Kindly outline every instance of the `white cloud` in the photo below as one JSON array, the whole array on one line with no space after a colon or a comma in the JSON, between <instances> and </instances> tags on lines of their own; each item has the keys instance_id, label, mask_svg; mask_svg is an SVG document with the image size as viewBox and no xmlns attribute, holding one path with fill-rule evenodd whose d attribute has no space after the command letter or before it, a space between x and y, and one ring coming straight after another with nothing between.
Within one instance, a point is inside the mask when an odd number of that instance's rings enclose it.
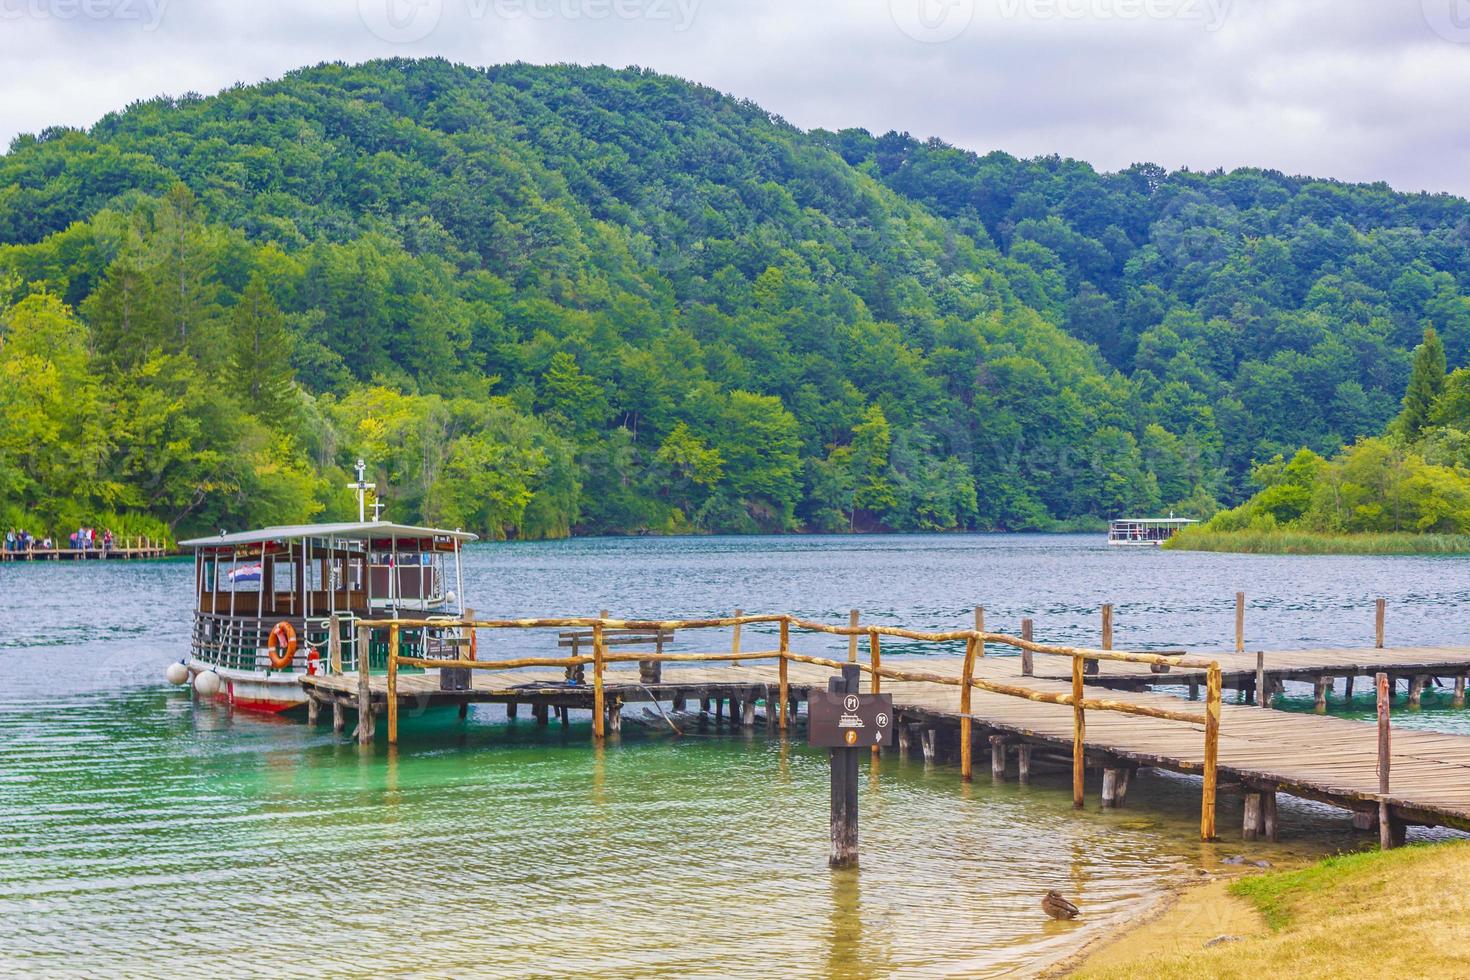
<instances>
[{"instance_id":1,"label":"white cloud","mask_svg":"<svg viewBox=\"0 0 1470 980\"><path fill-rule=\"evenodd\" d=\"M1470 192L1470 139L1464 131L1463 93L1470 90L1470 30L1462 40L1437 7L1459 0L1350 5L1326 0L551 0L260 0L247 4L207 0L0 0L0 140L55 124L86 125L134 100L256 81L320 61L435 54L477 65L509 61L637 64L686 77L755 101L802 127L898 129L984 151L996 148L1026 156L1060 152L1111 170L1142 160L1201 169L1252 165L1349 180L1385 180L1400 188ZM954 36L936 44L914 38Z\"/></svg>"}]
</instances>

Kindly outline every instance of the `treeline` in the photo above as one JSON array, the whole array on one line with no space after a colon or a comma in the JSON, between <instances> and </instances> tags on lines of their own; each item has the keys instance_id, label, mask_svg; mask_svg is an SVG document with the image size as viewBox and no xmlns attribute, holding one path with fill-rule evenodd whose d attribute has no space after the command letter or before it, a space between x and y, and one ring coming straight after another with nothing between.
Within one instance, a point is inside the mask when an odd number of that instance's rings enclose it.
<instances>
[{"instance_id":1,"label":"treeline","mask_svg":"<svg viewBox=\"0 0 1470 980\"><path fill-rule=\"evenodd\" d=\"M752 105L650 71L511 65L481 71L431 60L319 66L268 84L137 104L83 132L59 129L16 139L0 167L0 523L162 525L179 532L352 514L348 466L366 457L395 517L536 538L578 532L1050 528L1165 507L1202 516L1244 495L1253 462L1305 443L1323 452L1381 428L1394 413L1415 338L1433 322L1459 362L1470 345L1470 210L1463 201L1257 173L1169 174L1144 166L1107 176L1070 161L980 156L894 134L801 132Z\"/></svg>"},{"instance_id":2,"label":"treeline","mask_svg":"<svg viewBox=\"0 0 1470 980\"><path fill-rule=\"evenodd\" d=\"M1400 534L1439 535L1470 535L1470 366L1446 374L1446 350L1435 330L1429 327L1417 352L1400 413L1382 435L1360 439L1330 459L1304 448L1288 459L1279 456L1253 469L1253 479L1261 489L1241 506L1222 512L1180 542L1184 546L1203 543L1210 535L1302 531L1336 535Z\"/></svg>"}]
</instances>

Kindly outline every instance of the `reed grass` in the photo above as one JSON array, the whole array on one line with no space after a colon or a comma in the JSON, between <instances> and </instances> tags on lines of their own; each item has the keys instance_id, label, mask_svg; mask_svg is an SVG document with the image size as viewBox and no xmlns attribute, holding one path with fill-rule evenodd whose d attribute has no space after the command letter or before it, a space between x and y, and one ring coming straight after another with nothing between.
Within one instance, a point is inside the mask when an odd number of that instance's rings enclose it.
<instances>
[{"instance_id":1,"label":"reed grass","mask_svg":"<svg viewBox=\"0 0 1470 980\"><path fill-rule=\"evenodd\" d=\"M1377 555L1470 554L1470 535L1452 534L1423 534L1406 532L1337 534L1288 529L1221 531L1192 528L1181 532L1165 544L1166 548L1177 550L1268 554L1332 555L1336 554Z\"/></svg>"}]
</instances>

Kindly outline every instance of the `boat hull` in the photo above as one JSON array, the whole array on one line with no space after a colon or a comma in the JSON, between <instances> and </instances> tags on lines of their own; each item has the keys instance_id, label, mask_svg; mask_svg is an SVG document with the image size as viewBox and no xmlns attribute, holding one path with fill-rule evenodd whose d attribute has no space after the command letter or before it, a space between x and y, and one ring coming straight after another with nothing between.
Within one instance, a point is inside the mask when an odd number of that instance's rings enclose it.
<instances>
[{"instance_id":1,"label":"boat hull","mask_svg":"<svg viewBox=\"0 0 1470 980\"><path fill-rule=\"evenodd\" d=\"M188 666L192 676L202 671L213 670L220 675L221 683L216 699L225 702L238 709L274 714L304 705L308 698L300 682L298 673L270 673L215 667L192 657Z\"/></svg>"}]
</instances>

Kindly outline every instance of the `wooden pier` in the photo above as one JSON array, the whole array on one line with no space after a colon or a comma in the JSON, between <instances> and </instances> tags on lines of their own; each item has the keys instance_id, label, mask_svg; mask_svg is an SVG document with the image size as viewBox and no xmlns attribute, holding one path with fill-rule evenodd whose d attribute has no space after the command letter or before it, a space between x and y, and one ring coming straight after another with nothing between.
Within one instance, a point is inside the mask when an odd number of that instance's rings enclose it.
<instances>
[{"instance_id":1,"label":"wooden pier","mask_svg":"<svg viewBox=\"0 0 1470 980\"><path fill-rule=\"evenodd\" d=\"M1272 668L1263 676L1254 654L1166 655L1052 646L985 630L978 609L975 629L930 634L876 626L827 626L780 615L662 623L599 619L493 621L449 624L467 629L578 629L592 632L590 656L524 658L500 661L428 659L400 649L400 633L434 624L404 620L359 625L359 647L368 648L364 631L383 630L391 637L388 675L340 670L303 678L314 720L330 705L339 731L349 709L364 717L387 715L389 743L396 742L399 717L435 707L501 702L513 718L524 704L538 724L567 723L570 711L590 711L595 739L620 729L623 705L654 704L671 726L693 705L738 729L788 730L811 691L821 689L844 661L796 654L788 641L792 629L848 636L848 657L865 671L864 689L893 694L899 725L898 753L921 751L926 759L957 758L961 778L971 778L975 753L989 749L992 779L1029 779L1034 765L1054 763L1071 766L1075 805L1084 805L1088 773L1101 774L1102 806L1123 806L1133 772L1148 767L1202 776L1201 835L1214 840L1216 791L1244 795L1243 837L1276 839L1276 794L1281 792L1353 811L1355 824L1369 830L1386 813L1385 839L1400 840L1407 824L1440 825L1470 830L1470 737L1394 730L1391 786L1380 785L1378 729L1361 722L1223 703L1226 678L1244 692L1261 681L1387 673L1407 677L1465 677L1470 671L1470 648L1420 648L1268 653ZM657 631L730 627L735 635L729 651L707 653L609 652L603 631ZM964 644L965 654L884 656L880 644L885 637L930 644ZM739 627L779 624L778 649L742 651ZM1159 684L1204 686L1204 705L1141 688ZM461 685L446 685L439 676L443 670L468 672ZM998 646L1018 647L1024 656L984 656ZM567 677L585 664L594 667L590 683ZM373 725L358 727L360 741L371 741Z\"/></svg>"},{"instance_id":2,"label":"wooden pier","mask_svg":"<svg viewBox=\"0 0 1470 980\"><path fill-rule=\"evenodd\" d=\"M85 548L42 548L34 546L21 550L10 550L0 549L0 561L10 562L33 561L133 560L165 558L177 553L165 543L146 538L128 538L107 548L100 546Z\"/></svg>"}]
</instances>

